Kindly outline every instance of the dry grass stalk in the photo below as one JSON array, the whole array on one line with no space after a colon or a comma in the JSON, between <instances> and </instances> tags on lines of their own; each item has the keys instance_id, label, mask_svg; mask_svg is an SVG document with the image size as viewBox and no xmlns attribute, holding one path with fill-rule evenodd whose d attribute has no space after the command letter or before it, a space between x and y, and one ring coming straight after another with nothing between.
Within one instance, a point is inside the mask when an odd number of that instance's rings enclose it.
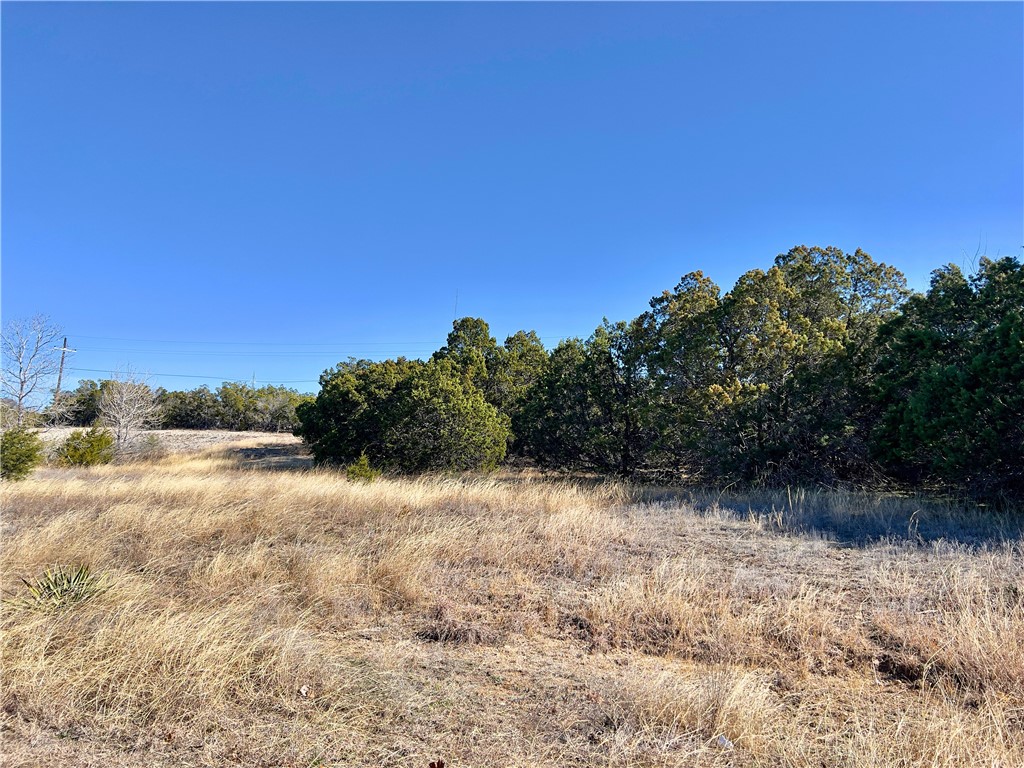
<instances>
[{"instance_id":1,"label":"dry grass stalk","mask_svg":"<svg viewBox=\"0 0 1024 768\"><path fill-rule=\"evenodd\" d=\"M235 452L222 450L137 464L42 475L3 489L2 585L8 594L53 563L82 563L103 574L110 589L58 614L5 607L2 640L4 765L87 763L101 753L109 765L425 765L443 754L448 765L944 766L1024 764L1024 551L1020 543L836 546L817 533L788 533L785 515L770 524L749 509L631 501L637 492L615 485L586 486L528 478L431 478L354 483L331 471L283 472L247 468Z\"/></svg>"}]
</instances>

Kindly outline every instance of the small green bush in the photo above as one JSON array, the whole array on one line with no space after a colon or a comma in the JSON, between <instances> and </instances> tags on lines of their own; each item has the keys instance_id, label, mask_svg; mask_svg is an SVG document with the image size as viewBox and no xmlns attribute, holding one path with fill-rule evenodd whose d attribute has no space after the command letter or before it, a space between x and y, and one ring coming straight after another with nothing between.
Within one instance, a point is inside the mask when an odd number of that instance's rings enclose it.
<instances>
[{"instance_id":1,"label":"small green bush","mask_svg":"<svg viewBox=\"0 0 1024 768\"><path fill-rule=\"evenodd\" d=\"M0 437L0 477L9 480L19 480L28 476L31 472L44 458L43 442L38 435L23 428L15 428L4 431Z\"/></svg>"},{"instance_id":2,"label":"small green bush","mask_svg":"<svg viewBox=\"0 0 1024 768\"><path fill-rule=\"evenodd\" d=\"M91 573L87 565L66 568L59 566L46 570L43 575L34 581L21 579L28 591L27 596L5 601L10 606L42 611L57 611L91 598L105 591L108 587L102 579Z\"/></svg>"},{"instance_id":3,"label":"small green bush","mask_svg":"<svg viewBox=\"0 0 1024 768\"><path fill-rule=\"evenodd\" d=\"M107 430L94 427L86 431L78 430L73 431L58 448L55 455L55 459L58 464L65 467L76 466L91 466L110 463L114 457L114 446L115 440L113 434Z\"/></svg>"},{"instance_id":4,"label":"small green bush","mask_svg":"<svg viewBox=\"0 0 1024 768\"><path fill-rule=\"evenodd\" d=\"M364 451L356 461L348 465L345 470L347 478L352 481L372 482L380 476L381 472L371 467L367 456Z\"/></svg>"}]
</instances>

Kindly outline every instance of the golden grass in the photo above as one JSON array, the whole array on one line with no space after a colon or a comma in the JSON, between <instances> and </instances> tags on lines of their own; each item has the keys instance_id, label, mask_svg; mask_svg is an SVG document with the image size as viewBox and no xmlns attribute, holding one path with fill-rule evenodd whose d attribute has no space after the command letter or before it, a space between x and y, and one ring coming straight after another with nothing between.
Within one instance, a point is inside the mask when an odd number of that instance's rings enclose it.
<instances>
[{"instance_id":1,"label":"golden grass","mask_svg":"<svg viewBox=\"0 0 1024 768\"><path fill-rule=\"evenodd\" d=\"M86 602L50 614L5 606L2 621L3 765L425 765L441 756L451 765L936 766L1024 766L1024 550L1020 543L843 546L815 531L796 534L739 504L703 510L615 485L588 486L530 478L431 478L353 483L336 473L255 470L224 449L141 464L44 474L3 488L2 587L9 596L50 565L86 563L111 586Z\"/></svg>"}]
</instances>

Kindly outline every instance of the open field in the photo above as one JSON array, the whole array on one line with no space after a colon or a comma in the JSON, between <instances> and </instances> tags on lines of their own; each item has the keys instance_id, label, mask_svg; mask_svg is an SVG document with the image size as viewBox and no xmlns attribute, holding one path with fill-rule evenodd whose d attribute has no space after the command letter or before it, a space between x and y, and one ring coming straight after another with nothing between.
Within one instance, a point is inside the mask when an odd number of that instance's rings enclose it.
<instances>
[{"instance_id":1,"label":"open field","mask_svg":"<svg viewBox=\"0 0 1024 768\"><path fill-rule=\"evenodd\" d=\"M238 444L240 440L248 444L270 447L289 446L297 446L301 444L300 440L289 433L259 432L240 433L236 431L219 430L155 429L139 432L136 443L144 443L146 439L155 440L157 445L165 451L173 454L198 453L214 448ZM38 432L46 444L55 445L67 438L70 433L82 427L49 427Z\"/></svg>"},{"instance_id":2,"label":"open field","mask_svg":"<svg viewBox=\"0 0 1024 768\"><path fill-rule=\"evenodd\" d=\"M19 577L33 578L53 564L89 564L107 587L89 600L52 613L5 605L2 620L2 766L422 766L441 757L451 766L1024 766L1024 549L1017 530L966 518L944 530L939 517L952 511L909 500L783 494L778 498L680 498L670 492L554 482L531 478L385 480L361 485L332 472L305 471L288 436L125 465L75 471L46 470L21 483L3 485L1 584L7 598L26 594ZM868 544L857 534L886 524L903 536Z\"/></svg>"}]
</instances>

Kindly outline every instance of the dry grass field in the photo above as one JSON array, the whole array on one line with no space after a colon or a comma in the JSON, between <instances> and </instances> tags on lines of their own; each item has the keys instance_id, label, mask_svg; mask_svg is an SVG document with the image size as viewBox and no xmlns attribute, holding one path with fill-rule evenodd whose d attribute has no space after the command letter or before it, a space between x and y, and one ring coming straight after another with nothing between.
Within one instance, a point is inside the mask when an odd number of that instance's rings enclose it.
<instances>
[{"instance_id":1,"label":"dry grass field","mask_svg":"<svg viewBox=\"0 0 1024 768\"><path fill-rule=\"evenodd\" d=\"M908 499L782 493L776 498L680 497L667 491L549 481L528 476L348 482L341 474L304 470L285 438L88 470L47 470L2 488L2 766L421 766L442 757L450 768L469 766L1024 766L1024 550L1019 535L981 518L942 522L957 511ZM87 564L102 583L90 599L48 611L15 604L28 594L20 577L32 580L53 564ZM871 543L863 533L887 528L902 535Z\"/></svg>"},{"instance_id":2,"label":"dry grass field","mask_svg":"<svg viewBox=\"0 0 1024 768\"><path fill-rule=\"evenodd\" d=\"M138 447L145 448L147 441L152 441L159 451L176 454L189 453L198 453L214 448L239 444L240 433L236 431L216 430L157 429L138 433L136 443ZM245 443L268 448L278 448L297 445L298 440L289 433L251 432L245 434ZM72 432L83 428L63 426L59 427L47 427L39 433L47 445L53 446L67 438Z\"/></svg>"}]
</instances>

